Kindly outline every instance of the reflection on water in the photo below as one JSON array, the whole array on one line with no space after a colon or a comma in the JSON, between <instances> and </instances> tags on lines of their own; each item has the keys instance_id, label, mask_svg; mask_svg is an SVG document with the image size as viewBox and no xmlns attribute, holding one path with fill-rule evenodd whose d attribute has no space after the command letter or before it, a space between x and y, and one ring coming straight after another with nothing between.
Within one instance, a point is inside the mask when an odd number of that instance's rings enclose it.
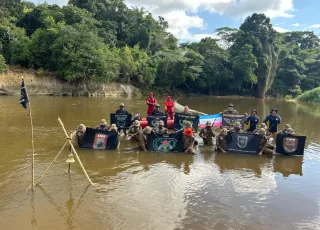
<instances>
[{"instance_id":1,"label":"reflection on water","mask_svg":"<svg viewBox=\"0 0 320 230\"><path fill-rule=\"evenodd\" d=\"M303 229L320 229L320 185L317 181L320 175L320 147L319 143L320 137L316 124L320 122L316 109L310 112L310 105L271 100L196 98L181 99L180 103L187 104L192 108L208 113L218 113L231 101L242 114L256 108L261 119L274 107L278 108L284 124L289 122L300 134L308 136L305 157L291 157L278 155L262 157L238 154L215 154L209 146L200 146L194 156L182 154L146 153L128 149L136 144L121 139L121 150L108 152L78 149L78 153L93 182L97 183L97 187L90 187L78 163L72 164L70 176L67 172L67 148L52 167L40 186L33 191L27 190L30 183L30 166L31 152L29 124L25 112L20 107L15 97L0 97L2 108L0 115L0 127L3 132L0 139L0 229ZM32 101L34 115L36 158L36 178L39 178L66 140L56 118L59 114L69 131L81 123L95 127L102 117L108 120L108 114L116 109L118 104L123 100L128 110L134 113L145 113L144 100L136 100L117 98L82 98L34 97Z\"/></svg>"}]
</instances>

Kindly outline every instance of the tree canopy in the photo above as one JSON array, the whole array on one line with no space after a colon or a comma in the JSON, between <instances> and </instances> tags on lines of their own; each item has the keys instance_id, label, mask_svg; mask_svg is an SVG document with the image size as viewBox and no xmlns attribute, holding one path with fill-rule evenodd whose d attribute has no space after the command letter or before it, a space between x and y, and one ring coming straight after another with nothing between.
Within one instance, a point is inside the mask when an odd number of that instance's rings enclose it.
<instances>
[{"instance_id":1,"label":"tree canopy","mask_svg":"<svg viewBox=\"0 0 320 230\"><path fill-rule=\"evenodd\" d=\"M114 81L134 84L140 87L160 88L172 93L181 90L191 93L199 93L211 95L221 95L236 94L263 97L267 94L275 96L283 96L288 95L297 96L303 92L320 86L320 40L313 32L302 31L279 33L274 30L269 18L262 14L255 13L245 19L239 28L222 27L216 30L216 38L207 37L198 42L178 44L178 39L168 31L168 22L162 17L154 18L152 14L142 8L129 8L123 0L70 0L68 5L61 7L57 5L41 4L36 5L20 0L0 1L0 72L6 71L9 65L18 65L28 68L41 68L55 73L58 78L70 82L96 81L106 83Z\"/></svg>"}]
</instances>

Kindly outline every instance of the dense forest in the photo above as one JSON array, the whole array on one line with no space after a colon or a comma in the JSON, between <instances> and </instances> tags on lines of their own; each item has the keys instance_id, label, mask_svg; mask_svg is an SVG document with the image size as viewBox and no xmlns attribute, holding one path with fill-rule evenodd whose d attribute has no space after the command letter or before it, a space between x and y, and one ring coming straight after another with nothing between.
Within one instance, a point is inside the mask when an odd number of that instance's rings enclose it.
<instances>
[{"instance_id":1,"label":"dense forest","mask_svg":"<svg viewBox=\"0 0 320 230\"><path fill-rule=\"evenodd\" d=\"M0 0L0 72L4 72L11 65L19 65L23 67L52 72L59 78L69 82L93 81L106 83L115 81L134 84L139 87L161 89L174 94L178 89L190 93L197 93L213 95L228 95L232 94L262 97L266 95L279 96L289 95L295 97L308 90L318 87L320 83L320 39L312 32L302 31L297 32L279 33L274 30L270 21L264 14L254 14L246 19L239 29L224 27L216 30L218 39L206 38L199 42L187 43L179 43L178 39L167 31L169 25L163 17L156 19L143 8L130 8L121 0L70 0L67 6L60 7L56 5L36 4L19 0Z\"/></svg>"}]
</instances>

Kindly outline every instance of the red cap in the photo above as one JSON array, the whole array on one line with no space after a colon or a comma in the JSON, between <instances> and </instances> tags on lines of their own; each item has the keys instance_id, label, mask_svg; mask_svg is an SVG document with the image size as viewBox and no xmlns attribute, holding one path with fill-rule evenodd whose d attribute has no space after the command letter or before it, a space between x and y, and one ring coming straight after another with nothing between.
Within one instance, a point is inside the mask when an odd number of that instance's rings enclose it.
<instances>
[{"instance_id":1,"label":"red cap","mask_svg":"<svg viewBox=\"0 0 320 230\"><path fill-rule=\"evenodd\" d=\"M171 96L167 96L167 99L171 99Z\"/></svg>"},{"instance_id":2,"label":"red cap","mask_svg":"<svg viewBox=\"0 0 320 230\"><path fill-rule=\"evenodd\" d=\"M150 92L149 95L153 95L153 92Z\"/></svg>"}]
</instances>

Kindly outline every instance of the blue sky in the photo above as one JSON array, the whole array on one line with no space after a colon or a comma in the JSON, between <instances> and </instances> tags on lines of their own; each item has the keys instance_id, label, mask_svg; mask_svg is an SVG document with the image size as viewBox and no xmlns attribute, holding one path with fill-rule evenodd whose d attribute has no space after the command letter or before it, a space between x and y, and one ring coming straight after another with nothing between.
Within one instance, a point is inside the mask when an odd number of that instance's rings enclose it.
<instances>
[{"instance_id":1,"label":"blue sky","mask_svg":"<svg viewBox=\"0 0 320 230\"><path fill-rule=\"evenodd\" d=\"M245 18L255 12L260 13L264 13L271 18L273 26L277 31L282 32L300 30L309 30L320 36L320 0L125 0L129 6L142 6L149 11L156 17L160 15L164 17L169 23L169 30L176 36L183 41L187 40L196 41L208 36L214 36L215 29L226 26L236 28L238 28ZM50 4L54 3L59 5L63 5L67 4L67 0L31 0L32 2L41 3L46 2Z\"/></svg>"}]
</instances>

